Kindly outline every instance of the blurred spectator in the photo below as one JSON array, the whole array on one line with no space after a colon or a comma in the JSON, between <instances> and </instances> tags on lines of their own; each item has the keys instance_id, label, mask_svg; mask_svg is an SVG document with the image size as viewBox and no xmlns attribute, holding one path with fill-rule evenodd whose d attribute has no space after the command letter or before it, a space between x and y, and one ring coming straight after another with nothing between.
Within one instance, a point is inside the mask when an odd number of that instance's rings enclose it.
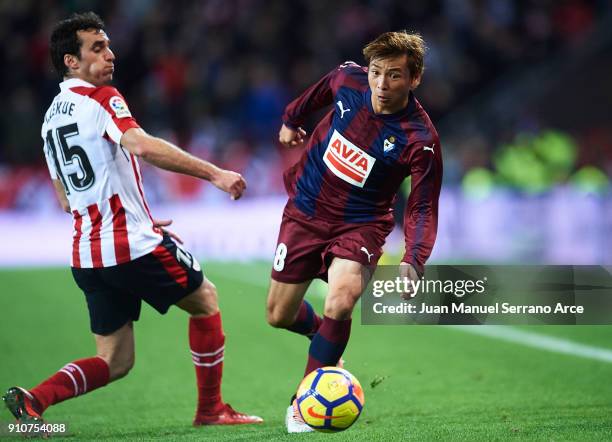
<instances>
[{"instance_id":1,"label":"blurred spectator","mask_svg":"<svg viewBox=\"0 0 612 442\"><path fill-rule=\"evenodd\" d=\"M455 108L506 72L528 66L584 39L604 12L609 12L608 2L524 0L384 0L328 2L324 0L208 0L204 1L114 0L22 0L18 2L0 0L0 60L6 68L0 71L0 82L6 108L0 115L0 170L25 165L33 170L44 170L39 132L43 115L56 91L58 80L51 71L47 48L52 23L76 11L93 10L104 17L117 59L116 85L125 94L134 115L147 127L210 160L241 170L252 180L248 196L282 192L281 170L295 155L277 148L276 141L284 104L320 76L348 58L362 63L361 47L382 31L404 29L421 32L429 46L424 81L416 93L435 121L451 114ZM442 134L450 156L455 146L459 147L446 178L458 183L464 172L472 166L487 167L494 144L482 134L473 139L473 147L461 148L467 141L453 138L453 134ZM180 183L163 186L148 184L157 200L179 197L200 198L207 191L198 183ZM596 143L603 138L594 132L580 142ZM9 204L6 197L0 201L0 208ZM465 157L467 148L475 155Z\"/></svg>"}]
</instances>

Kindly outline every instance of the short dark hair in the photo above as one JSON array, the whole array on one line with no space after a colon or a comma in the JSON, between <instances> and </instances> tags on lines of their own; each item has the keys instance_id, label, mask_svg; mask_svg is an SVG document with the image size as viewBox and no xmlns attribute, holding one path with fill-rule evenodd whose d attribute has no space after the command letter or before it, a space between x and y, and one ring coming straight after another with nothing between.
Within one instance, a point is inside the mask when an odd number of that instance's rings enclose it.
<instances>
[{"instance_id":1,"label":"short dark hair","mask_svg":"<svg viewBox=\"0 0 612 442\"><path fill-rule=\"evenodd\" d=\"M404 30L397 32L387 32L382 34L363 48L363 54L368 65L374 59L379 58L384 59L403 55L407 55L408 61L408 68L412 77L421 77L424 70L424 57L426 50L425 44L419 33L411 33Z\"/></svg>"},{"instance_id":2,"label":"short dark hair","mask_svg":"<svg viewBox=\"0 0 612 442\"><path fill-rule=\"evenodd\" d=\"M75 13L68 18L59 22L54 28L50 40L50 53L52 62L55 70L62 77L66 75L68 69L64 62L64 54L76 55L80 59L80 50L83 42L78 38L77 31L93 29L96 30L104 30L105 25L101 18L93 12L86 12L84 13Z\"/></svg>"}]
</instances>

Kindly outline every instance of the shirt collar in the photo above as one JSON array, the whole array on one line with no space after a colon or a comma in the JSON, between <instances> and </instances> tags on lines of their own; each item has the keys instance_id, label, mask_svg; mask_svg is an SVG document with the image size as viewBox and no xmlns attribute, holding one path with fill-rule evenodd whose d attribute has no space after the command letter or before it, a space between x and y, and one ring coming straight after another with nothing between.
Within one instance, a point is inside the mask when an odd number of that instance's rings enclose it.
<instances>
[{"instance_id":1,"label":"shirt collar","mask_svg":"<svg viewBox=\"0 0 612 442\"><path fill-rule=\"evenodd\" d=\"M70 88L81 86L88 87L95 87L94 85L81 79L77 78L70 78L60 83L60 87L61 91L64 91Z\"/></svg>"}]
</instances>

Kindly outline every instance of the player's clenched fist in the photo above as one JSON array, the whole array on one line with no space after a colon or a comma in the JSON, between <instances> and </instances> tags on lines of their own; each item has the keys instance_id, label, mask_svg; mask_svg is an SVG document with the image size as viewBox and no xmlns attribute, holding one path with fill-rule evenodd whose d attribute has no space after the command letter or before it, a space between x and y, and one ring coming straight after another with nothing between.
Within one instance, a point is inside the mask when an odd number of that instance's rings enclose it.
<instances>
[{"instance_id":1,"label":"player's clenched fist","mask_svg":"<svg viewBox=\"0 0 612 442\"><path fill-rule=\"evenodd\" d=\"M294 147L299 145L303 143L306 135L306 131L300 127L296 130L293 129L283 124L279 132L279 142L288 147Z\"/></svg>"},{"instance_id":2,"label":"player's clenched fist","mask_svg":"<svg viewBox=\"0 0 612 442\"><path fill-rule=\"evenodd\" d=\"M211 181L216 187L230 194L232 200L236 200L241 197L247 185L246 180L239 173L227 170L220 170L213 178Z\"/></svg>"}]
</instances>

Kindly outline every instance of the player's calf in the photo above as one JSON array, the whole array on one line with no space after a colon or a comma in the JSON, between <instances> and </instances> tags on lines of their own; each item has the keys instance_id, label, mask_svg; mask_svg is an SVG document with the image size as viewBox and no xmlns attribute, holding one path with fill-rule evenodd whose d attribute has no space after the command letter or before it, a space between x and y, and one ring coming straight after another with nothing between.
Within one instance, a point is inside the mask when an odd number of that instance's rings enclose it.
<instances>
[{"instance_id":1,"label":"player's calf","mask_svg":"<svg viewBox=\"0 0 612 442\"><path fill-rule=\"evenodd\" d=\"M99 355L98 357L104 360L108 364L109 370L109 382L113 382L126 376L131 370L134 366L135 362L134 353L126 355L112 355L114 356Z\"/></svg>"},{"instance_id":2,"label":"player's calf","mask_svg":"<svg viewBox=\"0 0 612 442\"><path fill-rule=\"evenodd\" d=\"M309 349L308 361L305 371L305 376L318 367L333 366L338 364L348 343L351 327L351 317L353 309L361 294L367 282L369 275L366 268L359 263L344 259L334 258L329 271L329 290L325 305L325 314L318 330L312 339Z\"/></svg>"},{"instance_id":3,"label":"player's calf","mask_svg":"<svg viewBox=\"0 0 612 442\"><path fill-rule=\"evenodd\" d=\"M286 328L290 331L303 335L311 339L317 332L322 322L322 318L316 314L309 302L303 301L298 312L297 316L292 324Z\"/></svg>"},{"instance_id":4,"label":"player's calf","mask_svg":"<svg viewBox=\"0 0 612 442\"><path fill-rule=\"evenodd\" d=\"M127 375L134 365L135 361L135 349L132 322L128 322L117 330L107 335L95 335L98 358L102 359L107 364L109 372L109 382L117 380Z\"/></svg>"}]
</instances>

